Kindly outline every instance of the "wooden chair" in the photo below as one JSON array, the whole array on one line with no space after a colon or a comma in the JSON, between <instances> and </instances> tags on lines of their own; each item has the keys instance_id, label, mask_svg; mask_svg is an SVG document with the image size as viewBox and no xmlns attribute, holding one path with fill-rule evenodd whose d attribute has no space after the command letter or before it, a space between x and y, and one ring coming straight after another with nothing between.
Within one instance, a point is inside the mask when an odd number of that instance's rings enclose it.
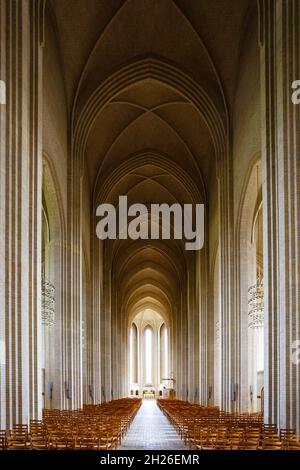
<instances>
[{"instance_id":1,"label":"wooden chair","mask_svg":"<svg viewBox=\"0 0 300 470\"><path fill-rule=\"evenodd\" d=\"M11 433L14 435L24 435L28 440L28 425L26 424L14 424Z\"/></svg>"},{"instance_id":2,"label":"wooden chair","mask_svg":"<svg viewBox=\"0 0 300 470\"><path fill-rule=\"evenodd\" d=\"M58 432L57 433L51 434L50 438L51 448L54 450L72 450L74 447L74 441L72 436L69 436L64 433Z\"/></svg>"},{"instance_id":3,"label":"wooden chair","mask_svg":"<svg viewBox=\"0 0 300 470\"><path fill-rule=\"evenodd\" d=\"M294 450L292 451L300 450L300 436L294 435L289 435L288 437L286 436L283 442L283 450Z\"/></svg>"},{"instance_id":4,"label":"wooden chair","mask_svg":"<svg viewBox=\"0 0 300 470\"><path fill-rule=\"evenodd\" d=\"M29 448L33 450L39 450L54 449L58 450L81 449L115 449L121 442L122 438L128 430L142 402L141 398L126 398L99 405L90 405L86 406L81 410L43 410L43 420L30 420L30 434L27 425L19 424L14 425L12 430L10 430L7 436L5 431L0 434L0 448L17 449L24 449Z\"/></svg>"},{"instance_id":5,"label":"wooden chair","mask_svg":"<svg viewBox=\"0 0 300 470\"><path fill-rule=\"evenodd\" d=\"M8 436L7 439L7 450L24 450L28 449L28 444L27 439L23 436L16 436L12 435L14 436Z\"/></svg>"},{"instance_id":6,"label":"wooden chair","mask_svg":"<svg viewBox=\"0 0 300 470\"><path fill-rule=\"evenodd\" d=\"M227 437L228 439L228 445L230 448L230 450L240 450L242 446L243 442L243 432L241 431L233 431L229 432Z\"/></svg>"},{"instance_id":7,"label":"wooden chair","mask_svg":"<svg viewBox=\"0 0 300 470\"><path fill-rule=\"evenodd\" d=\"M296 430L294 429L281 429L279 434L279 438L282 443L283 449L286 450L287 448L287 443L290 439L292 441L296 434Z\"/></svg>"},{"instance_id":8,"label":"wooden chair","mask_svg":"<svg viewBox=\"0 0 300 470\"><path fill-rule=\"evenodd\" d=\"M260 446L260 440L261 434L259 429L253 429L249 428L251 429L246 429L244 432L243 439L241 443L242 448L245 450L258 450Z\"/></svg>"},{"instance_id":9,"label":"wooden chair","mask_svg":"<svg viewBox=\"0 0 300 470\"><path fill-rule=\"evenodd\" d=\"M0 450L6 450L7 446L7 431L5 430L0 430Z\"/></svg>"},{"instance_id":10,"label":"wooden chair","mask_svg":"<svg viewBox=\"0 0 300 470\"><path fill-rule=\"evenodd\" d=\"M78 435L75 440L74 443L74 449L77 450L100 450L99 439L97 436L93 435L89 435L83 434L85 435Z\"/></svg>"},{"instance_id":11,"label":"wooden chair","mask_svg":"<svg viewBox=\"0 0 300 470\"><path fill-rule=\"evenodd\" d=\"M226 446L228 441L227 440L227 431L222 429L219 429L216 434L216 436L214 440L214 450L224 450L224 449Z\"/></svg>"},{"instance_id":12,"label":"wooden chair","mask_svg":"<svg viewBox=\"0 0 300 470\"><path fill-rule=\"evenodd\" d=\"M265 450L282 450L282 443L279 439L277 436L277 438L272 436L273 437L264 437L262 443L262 449Z\"/></svg>"},{"instance_id":13,"label":"wooden chair","mask_svg":"<svg viewBox=\"0 0 300 470\"><path fill-rule=\"evenodd\" d=\"M31 435L30 440L30 449L33 450L47 450L51 449L51 445L49 437L47 434L42 434L38 435Z\"/></svg>"}]
</instances>

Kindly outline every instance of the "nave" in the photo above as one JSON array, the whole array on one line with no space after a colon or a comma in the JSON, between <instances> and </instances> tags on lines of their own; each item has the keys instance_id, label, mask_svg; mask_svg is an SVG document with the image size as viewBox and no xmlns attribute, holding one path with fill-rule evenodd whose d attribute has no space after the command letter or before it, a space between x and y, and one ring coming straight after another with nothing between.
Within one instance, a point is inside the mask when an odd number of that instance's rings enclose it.
<instances>
[{"instance_id":1,"label":"nave","mask_svg":"<svg viewBox=\"0 0 300 470\"><path fill-rule=\"evenodd\" d=\"M0 428L3 445L10 448L36 445L32 436L37 433L43 447L86 446L111 448L133 445L137 430L156 423L175 446L223 446L230 447L228 421L235 424L242 447L249 438L241 427L247 417L259 416L256 447L261 447L268 425L276 433L275 446L282 447L281 431L300 435L300 106L292 101L292 84L300 78L300 0L22 0L0 0L0 302ZM204 208L204 246L190 251L185 244L193 238L175 222L175 215L187 206ZM97 229L103 207L113 207L116 235L99 239ZM177 431L181 444L155 404L142 399L165 398L159 405ZM142 430L138 446L147 444ZM154 238L144 236L153 225ZM161 209L152 219L152 205ZM189 418L196 411L199 423ZM128 217L122 203L126 198ZM151 433L152 445L159 445Z\"/></svg>"}]
</instances>

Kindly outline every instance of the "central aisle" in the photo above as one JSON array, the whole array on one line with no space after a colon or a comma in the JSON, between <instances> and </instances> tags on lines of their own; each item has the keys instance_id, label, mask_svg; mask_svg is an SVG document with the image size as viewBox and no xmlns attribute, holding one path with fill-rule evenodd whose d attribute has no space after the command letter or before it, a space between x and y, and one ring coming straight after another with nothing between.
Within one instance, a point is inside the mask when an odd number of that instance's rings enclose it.
<instances>
[{"instance_id":1,"label":"central aisle","mask_svg":"<svg viewBox=\"0 0 300 470\"><path fill-rule=\"evenodd\" d=\"M121 450L185 450L186 448L173 427L158 407L155 400L144 400L127 434L122 441L122 445L118 448Z\"/></svg>"}]
</instances>

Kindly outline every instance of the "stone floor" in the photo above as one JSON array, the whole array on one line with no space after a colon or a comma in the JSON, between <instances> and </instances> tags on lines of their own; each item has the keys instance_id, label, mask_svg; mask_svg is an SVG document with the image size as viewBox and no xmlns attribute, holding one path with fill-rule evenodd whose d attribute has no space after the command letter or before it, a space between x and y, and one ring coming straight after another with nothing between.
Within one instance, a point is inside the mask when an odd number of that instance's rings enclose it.
<instances>
[{"instance_id":1,"label":"stone floor","mask_svg":"<svg viewBox=\"0 0 300 470\"><path fill-rule=\"evenodd\" d=\"M119 449L122 450L185 450L186 448L173 427L158 407L155 400L144 400L126 436L125 436Z\"/></svg>"}]
</instances>

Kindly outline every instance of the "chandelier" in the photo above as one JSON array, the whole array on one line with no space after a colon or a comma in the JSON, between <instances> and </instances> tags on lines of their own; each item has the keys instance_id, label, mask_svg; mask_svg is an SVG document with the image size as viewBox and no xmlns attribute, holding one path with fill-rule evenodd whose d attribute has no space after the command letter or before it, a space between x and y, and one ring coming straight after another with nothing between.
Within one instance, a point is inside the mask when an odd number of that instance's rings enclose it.
<instances>
[{"instance_id":1,"label":"chandelier","mask_svg":"<svg viewBox=\"0 0 300 470\"><path fill-rule=\"evenodd\" d=\"M248 312L249 328L262 328L264 325L264 287L263 278L259 276L255 284L249 287L248 292Z\"/></svg>"},{"instance_id":2,"label":"chandelier","mask_svg":"<svg viewBox=\"0 0 300 470\"><path fill-rule=\"evenodd\" d=\"M42 284L42 324L50 327L55 324L55 289L54 285L44 278L43 277Z\"/></svg>"}]
</instances>

